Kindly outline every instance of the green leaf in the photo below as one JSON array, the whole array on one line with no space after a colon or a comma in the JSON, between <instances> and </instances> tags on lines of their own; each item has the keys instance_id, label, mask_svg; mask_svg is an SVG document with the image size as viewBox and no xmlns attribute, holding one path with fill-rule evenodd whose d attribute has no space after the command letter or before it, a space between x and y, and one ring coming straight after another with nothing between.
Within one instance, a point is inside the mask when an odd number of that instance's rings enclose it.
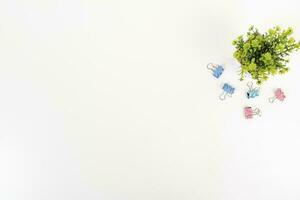
<instances>
[{"instance_id":1,"label":"green leaf","mask_svg":"<svg viewBox=\"0 0 300 200\"><path fill-rule=\"evenodd\" d=\"M251 71L256 69L256 64L255 63L251 63L248 67L249 70Z\"/></svg>"}]
</instances>

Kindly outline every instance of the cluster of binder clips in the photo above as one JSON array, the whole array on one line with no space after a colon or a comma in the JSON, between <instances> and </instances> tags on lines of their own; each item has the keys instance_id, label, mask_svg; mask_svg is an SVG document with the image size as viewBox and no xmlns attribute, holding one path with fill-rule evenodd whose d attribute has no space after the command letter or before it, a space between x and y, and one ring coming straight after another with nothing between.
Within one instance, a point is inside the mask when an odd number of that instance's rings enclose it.
<instances>
[{"instance_id":1,"label":"cluster of binder clips","mask_svg":"<svg viewBox=\"0 0 300 200\"><path fill-rule=\"evenodd\" d=\"M224 83L221 89L223 90L220 96L219 95L219 99L223 101L224 100L228 97L232 97L235 91L235 88L231 85L228 83ZM207 65L207 69L211 71L213 76L218 79L220 78L224 71L224 66L218 64L210 63ZM258 87L254 87L252 82L247 82L248 90L246 94L247 99L251 99L259 96L260 94L260 88ZM246 119L252 119L254 115L261 116L262 111L258 108L253 108L248 106L244 108L244 115ZM281 88L277 88L274 93L274 96L269 98L269 102L272 103L276 100L283 101L286 97L284 93Z\"/></svg>"}]
</instances>

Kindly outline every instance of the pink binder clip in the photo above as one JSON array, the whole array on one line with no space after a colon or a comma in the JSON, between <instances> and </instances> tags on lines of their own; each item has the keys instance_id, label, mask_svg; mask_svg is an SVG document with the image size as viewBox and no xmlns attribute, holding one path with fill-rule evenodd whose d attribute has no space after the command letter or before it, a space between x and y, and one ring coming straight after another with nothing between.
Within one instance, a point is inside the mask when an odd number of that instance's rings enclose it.
<instances>
[{"instance_id":1,"label":"pink binder clip","mask_svg":"<svg viewBox=\"0 0 300 200\"><path fill-rule=\"evenodd\" d=\"M257 108L253 109L251 108L253 107L245 107L244 110L245 118L248 119L252 119L254 115L262 116L261 115L261 110Z\"/></svg>"},{"instance_id":2,"label":"pink binder clip","mask_svg":"<svg viewBox=\"0 0 300 200\"><path fill-rule=\"evenodd\" d=\"M274 92L274 96L270 98L269 97L269 102L272 103L277 99L280 101L283 101L286 97L284 93L281 89L282 88L280 88L276 89L276 91Z\"/></svg>"}]
</instances>

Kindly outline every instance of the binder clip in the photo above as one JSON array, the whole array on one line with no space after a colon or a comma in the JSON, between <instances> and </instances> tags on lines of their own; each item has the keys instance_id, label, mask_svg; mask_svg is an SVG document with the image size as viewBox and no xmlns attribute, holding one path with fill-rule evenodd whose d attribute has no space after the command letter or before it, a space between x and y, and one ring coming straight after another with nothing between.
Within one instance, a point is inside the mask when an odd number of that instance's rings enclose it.
<instances>
[{"instance_id":1,"label":"binder clip","mask_svg":"<svg viewBox=\"0 0 300 200\"><path fill-rule=\"evenodd\" d=\"M207 69L211 70L213 73L212 73L215 78L219 78L222 74L224 70L223 66L222 65L218 65L211 63L210 62L207 66Z\"/></svg>"},{"instance_id":2,"label":"binder clip","mask_svg":"<svg viewBox=\"0 0 300 200\"><path fill-rule=\"evenodd\" d=\"M269 102L272 103L277 99L277 100L282 101L286 98L285 94L284 93L281 89L282 88L279 88L275 90L274 95L273 97L269 98Z\"/></svg>"},{"instance_id":3,"label":"binder clip","mask_svg":"<svg viewBox=\"0 0 300 200\"><path fill-rule=\"evenodd\" d=\"M248 82L247 85L249 89L247 93L247 97L248 99L257 97L258 95L259 97L260 89L261 88L257 87L253 88L253 84L252 82Z\"/></svg>"},{"instance_id":4,"label":"binder clip","mask_svg":"<svg viewBox=\"0 0 300 200\"><path fill-rule=\"evenodd\" d=\"M232 97L233 92L234 94L235 88L230 85L226 83L225 83L222 88L223 89L223 93L219 96L220 100L225 100L227 96Z\"/></svg>"},{"instance_id":5,"label":"binder clip","mask_svg":"<svg viewBox=\"0 0 300 200\"><path fill-rule=\"evenodd\" d=\"M252 107L245 107L244 110L244 114L246 119L252 119L254 115L262 116L261 115L261 110L257 108L253 109Z\"/></svg>"}]
</instances>

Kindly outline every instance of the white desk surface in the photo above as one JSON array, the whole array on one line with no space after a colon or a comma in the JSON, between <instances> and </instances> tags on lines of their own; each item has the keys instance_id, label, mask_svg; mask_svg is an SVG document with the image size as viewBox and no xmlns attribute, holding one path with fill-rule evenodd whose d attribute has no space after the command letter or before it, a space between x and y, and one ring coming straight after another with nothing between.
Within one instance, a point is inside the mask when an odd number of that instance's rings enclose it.
<instances>
[{"instance_id":1,"label":"white desk surface","mask_svg":"<svg viewBox=\"0 0 300 200\"><path fill-rule=\"evenodd\" d=\"M239 65L232 59L233 47L230 42L240 34L245 33L251 24L263 30L276 25L295 27L295 38L300 39L300 23L299 0L278 1L242 0L217 1L189 0L154 0L150 1L124 0L55 0L0 0L0 199L7 200L205 200L300 200L300 132L299 128L300 72L300 53L293 54L290 65L292 70L286 75L273 78L262 86L262 95L254 101L245 99L246 82L240 82L236 73ZM220 80L215 80L206 69L207 62L225 63L226 71ZM233 83L237 90L233 97L223 102L219 101L220 87L225 82ZM242 110L247 105L262 108L263 117L252 120L244 120ZM267 99L276 87L282 87L287 93L286 102L269 104Z\"/></svg>"}]
</instances>

